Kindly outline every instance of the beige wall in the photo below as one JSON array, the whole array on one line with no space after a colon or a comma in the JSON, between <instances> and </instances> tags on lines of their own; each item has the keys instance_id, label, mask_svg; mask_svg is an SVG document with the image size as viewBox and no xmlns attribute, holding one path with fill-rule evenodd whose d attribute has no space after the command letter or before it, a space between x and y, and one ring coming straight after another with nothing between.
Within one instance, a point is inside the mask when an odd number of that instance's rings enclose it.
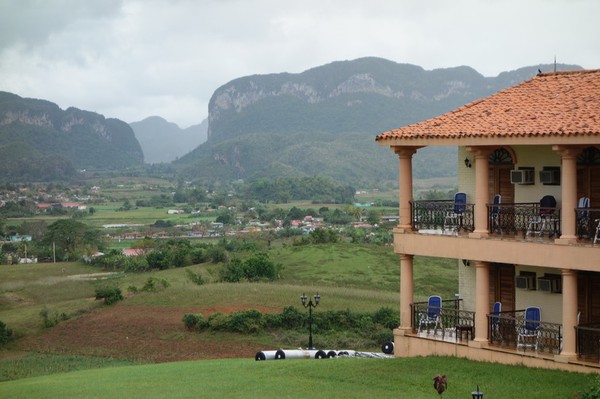
<instances>
[{"instance_id":1,"label":"beige wall","mask_svg":"<svg viewBox=\"0 0 600 399\"><path fill-rule=\"evenodd\" d=\"M458 152L458 157L457 176L459 191L467 193L467 203L475 203L475 162L474 155L466 151L463 147L459 147ZM467 168L464 163L465 158L468 158L471 162L472 166L471 168Z\"/></svg>"},{"instance_id":2,"label":"beige wall","mask_svg":"<svg viewBox=\"0 0 600 399\"><path fill-rule=\"evenodd\" d=\"M466 310L475 311L475 268L471 266L466 268L462 263L462 261L458 261L458 266L459 290L460 298L463 300L462 305L462 309Z\"/></svg>"},{"instance_id":3,"label":"beige wall","mask_svg":"<svg viewBox=\"0 0 600 399\"><path fill-rule=\"evenodd\" d=\"M562 324L562 294L558 293L554 293L536 290L530 290L515 288L515 303L516 309L524 309L529 306L539 306L542 310L542 321L546 322ZM561 274L556 269L546 268L542 268L527 266L516 266L515 273L517 276L522 271L536 272L536 277L542 277L545 273L552 274Z\"/></svg>"},{"instance_id":4,"label":"beige wall","mask_svg":"<svg viewBox=\"0 0 600 399\"><path fill-rule=\"evenodd\" d=\"M553 195L556 199L559 206L560 202L561 193L559 185L544 185L539 182L539 171L543 170L543 166L550 166L561 167L561 161L560 156L549 146L544 147L540 146L518 146L512 147L516 154L517 160L523 160L523 162L519 162L515 165L515 169L522 167L535 167L535 185L515 185L515 202L537 202L545 195Z\"/></svg>"}]
</instances>

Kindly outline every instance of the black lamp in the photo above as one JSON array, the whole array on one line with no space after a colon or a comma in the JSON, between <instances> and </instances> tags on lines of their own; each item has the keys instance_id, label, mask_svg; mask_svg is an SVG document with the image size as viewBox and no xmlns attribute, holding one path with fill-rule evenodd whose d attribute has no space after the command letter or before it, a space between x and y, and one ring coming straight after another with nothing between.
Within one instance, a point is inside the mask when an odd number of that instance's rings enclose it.
<instances>
[{"instance_id":1,"label":"black lamp","mask_svg":"<svg viewBox=\"0 0 600 399\"><path fill-rule=\"evenodd\" d=\"M304 307L309 309L309 317L308 321L309 325L309 338L308 349L313 349L312 328L312 308L317 306L320 301L320 297L318 293L314 295L314 304L311 298L308 299L304 292L300 298L301 302ZM309 300L307 304L307 299Z\"/></svg>"},{"instance_id":2,"label":"black lamp","mask_svg":"<svg viewBox=\"0 0 600 399\"><path fill-rule=\"evenodd\" d=\"M477 390L472 392L472 398L475 399L483 399L484 394L483 392L479 390L479 386L477 384Z\"/></svg>"},{"instance_id":3,"label":"black lamp","mask_svg":"<svg viewBox=\"0 0 600 399\"><path fill-rule=\"evenodd\" d=\"M471 162L468 158L467 156L464 161L464 163L467 168L471 168L472 166Z\"/></svg>"}]
</instances>

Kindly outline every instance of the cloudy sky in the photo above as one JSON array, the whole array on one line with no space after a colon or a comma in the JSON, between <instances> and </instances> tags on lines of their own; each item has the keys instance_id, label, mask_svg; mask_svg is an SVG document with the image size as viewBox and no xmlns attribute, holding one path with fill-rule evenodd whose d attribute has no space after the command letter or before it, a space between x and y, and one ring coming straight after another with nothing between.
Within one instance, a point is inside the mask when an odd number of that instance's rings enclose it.
<instances>
[{"instance_id":1,"label":"cloudy sky","mask_svg":"<svg viewBox=\"0 0 600 399\"><path fill-rule=\"evenodd\" d=\"M397 62L419 65L428 70L468 64L486 77L530 65L554 62L576 64L588 69L600 69L600 0L305 0L299 1L277 0L0 0L0 89L26 97L41 98L57 103L62 109L72 106L132 122L154 115L159 115L183 128L199 123L207 116L210 97L217 88L231 80L246 75L286 72L296 73L337 60L350 60L367 56L378 56Z\"/></svg>"}]
</instances>

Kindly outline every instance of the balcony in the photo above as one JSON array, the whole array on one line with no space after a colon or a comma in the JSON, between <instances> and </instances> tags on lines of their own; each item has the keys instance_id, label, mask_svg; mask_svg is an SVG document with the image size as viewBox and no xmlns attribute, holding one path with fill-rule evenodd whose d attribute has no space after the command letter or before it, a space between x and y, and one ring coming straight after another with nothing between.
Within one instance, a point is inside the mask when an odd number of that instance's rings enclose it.
<instances>
[{"instance_id":1,"label":"balcony","mask_svg":"<svg viewBox=\"0 0 600 399\"><path fill-rule=\"evenodd\" d=\"M525 310L517 310L515 311L507 311L492 315L488 315L488 335L490 344L499 347L527 351L533 351L540 354L559 354L562 348L561 344L562 338L562 325L560 324L529 320L525 320ZM536 326L535 330L529 330L527 335L521 334L527 323L532 323Z\"/></svg>"},{"instance_id":2,"label":"balcony","mask_svg":"<svg viewBox=\"0 0 600 399\"><path fill-rule=\"evenodd\" d=\"M462 339L466 335L466 340L474 338L475 312L464 310L460 308L462 300L458 299L452 300L443 300L441 307L430 306L427 302L417 302L412 305L412 322L413 328L420 336L437 338L439 334L439 339L446 341L467 343ZM436 317L429 317L434 313Z\"/></svg>"},{"instance_id":3,"label":"balcony","mask_svg":"<svg viewBox=\"0 0 600 399\"><path fill-rule=\"evenodd\" d=\"M472 231L474 228L474 204L466 204L462 212L455 212L455 205L453 201L437 200L433 201L411 201L411 219L413 222L413 228L419 231L423 231L440 234L456 234L462 231Z\"/></svg>"},{"instance_id":4,"label":"balcony","mask_svg":"<svg viewBox=\"0 0 600 399\"><path fill-rule=\"evenodd\" d=\"M561 219L561 210L557 208L541 208L539 202L523 203L487 204L488 229L491 235L504 238L533 239L556 238L560 237ZM421 234L458 235L473 231L475 223L474 204L468 204L459 212L455 212L455 205L453 201L431 200L433 201L411 201L411 218L413 228ZM600 242L600 208L574 208L577 234L581 242L595 244Z\"/></svg>"},{"instance_id":5,"label":"balcony","mask_svg":"<svg viewBox=\"0 0 600 399\"><path fill-rule=\"evenodd\" d=\"M525 310L502 312L488 316L488 336L491 350L495 347L501 350L510 350L538 355L555 355L560 354L562 347L562 325L560 324L525 319ZM417 302L412 305L412 328L417 337L459 344L465 344L474 338L475 312L466 310L460 309L461 300L443 300L440 308L429 306L427 302ZM600 323L593 326L577 326L577 343L578 359L588 361L598 361L600 354ZM536 327L533 334L522 334L525 324L535 322ZM427 317L433 313L437 314L435 318Z\"/></svg>"},{"instance_id":6,"label":"balcony","mask_svg":"<svg viewBox=\"0 0 600 399\"><path fill-rule=\"evenodd\" d=\"M581 361L596 362L600 362L600 322L592 323L582 324L575 327L576 331L576 345L578 357Z\"/></svg>"}]
</instances>

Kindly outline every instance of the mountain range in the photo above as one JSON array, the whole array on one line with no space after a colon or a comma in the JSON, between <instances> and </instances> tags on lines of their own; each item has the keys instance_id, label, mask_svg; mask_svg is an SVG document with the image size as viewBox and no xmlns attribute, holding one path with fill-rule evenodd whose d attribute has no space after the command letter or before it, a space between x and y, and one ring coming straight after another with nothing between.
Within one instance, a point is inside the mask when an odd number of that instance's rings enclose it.
<instances>
[{"instance_id":1,"label":"mountain range","mask_svg":"<svg viewBox=\"0 0 600 399\"><path fill-rule=\"evenodd\" d=\"M378 133L436 116L535 76L539 70L551 70L555 65L537 65L502 73L496 77L484 77L472 68L465 66L427 71L418 66L393 62L385 59L371 57L347 61L338 61L296 74L285 73L248 76L230 81L215 91L209 103L208 141L173 163L180 167L183 175L192 178L249 179L284 176L328 176L338 181L364 186L397 178L397 157L387 149L375 145L374 138ZM414 159L414 174L418 178L456 175L456 147L438 147L419 150ZM560 69L582 69L576 65L556 65Z\"/></svg>"},{"instance_id":2,"label":"mountain range","mask_svg":"<svg viewBox=\"0 0 600 399\"><path fill-rule=\"evenodd\" d=\"M67 179L79 169L124 169L148 163L169 162L182 178L205 180L250 180L263 177L290 177L323 176L359 187L368 187L397 179L397 158L389 149L378 146L373 139L378 133L433 117L533 77L541 70L582 69L575 65L536 65L502 73L495 77L485 77L468 66L430 70L373 57L347 61L338 61L295 74L287 73L248 76L235 79L218 88L210 98L208 120L184 130L156 115L131 124L73 107L63 110L49 101L24 98L0 91L0 155L3 159L0 180L38 180ZM456 147L421 148L415 156L413 165L416 178L456 176Z\"/></svg>"}]
</instances>

